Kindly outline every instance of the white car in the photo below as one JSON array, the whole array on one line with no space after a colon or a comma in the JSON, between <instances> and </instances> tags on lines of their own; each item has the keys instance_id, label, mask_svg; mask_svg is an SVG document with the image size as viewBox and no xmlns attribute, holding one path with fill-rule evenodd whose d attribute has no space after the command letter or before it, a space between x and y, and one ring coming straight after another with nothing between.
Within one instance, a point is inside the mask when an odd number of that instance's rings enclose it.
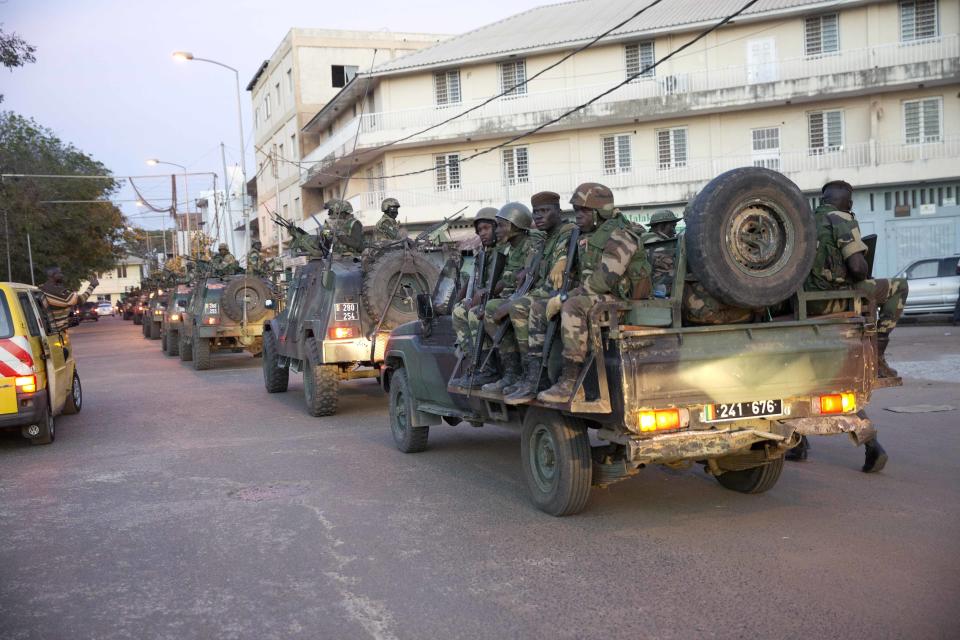
<instances>
[{"instance_id":1,"label":"white car","mask_svg":"<svg viewBox=\"0 0 960 640\"><path fill-rule=\"evenodd\" d=\"M960 256L956 255L947 257L916 260L897 275L907 279L909 288L904 314L943 313L951 313L955 307L960 289Z\"/></svg>"},{"instance_id":2,"label":"white car","mask_svg":"<svg viewBox=\"0 0 960 640\"><path fill-rule=\"evenodd\" d=\"M99 316L115 316L115 310L113 306L110 302L101 302L97 304L96 311Z\"/></svg>"}]
</instances>

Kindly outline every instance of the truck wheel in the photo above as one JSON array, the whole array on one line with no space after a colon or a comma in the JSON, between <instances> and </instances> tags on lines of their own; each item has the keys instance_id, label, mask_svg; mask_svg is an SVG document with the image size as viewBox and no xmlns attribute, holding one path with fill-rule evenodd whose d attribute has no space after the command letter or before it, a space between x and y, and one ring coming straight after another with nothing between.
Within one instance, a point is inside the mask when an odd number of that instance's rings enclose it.
<instances>
[{"instance_id":1,"label":"truck wheel","mask_svg":"<svg viewBox=\"0 0 960 640\"><path fill-rule=\"evenodd\" d=\"M411 421L414 411L405 369L399 368L391 377L389 401L391 431L397 447L401 452L408 453L420 452L426 449L429 435L429 426L415 427L411 426Z\"/></svg>"},{"instance_id":2,"label":"truck wheel","mask_svg":"<svg viewBox=\"0 0 960 640\"><path fill-rule=\"evenodd\" d=\"M772 488L780 477L784 463L784 456L782 455L766 464L748 469L735 471L729 471L715 477L723 487L735 491L748 494L755 494L762 493Z\"/></svg>"},{"instance_id":3,"label":"truck wheel","mask_svg":"<svg viewBox=\"0 0 960 640\"><path fill-rule=\"evenodd\" d=\"M693 200L685 213L686 228L685 242L690 270L709 293L723 302L741 308L762 308L784 301L801 288L812 267L816 245L815 221L805 197L797 186L782 174L762 167L744 167L728 171L713 179Z\"/></svg>"},{"instance_id":4,"label":"truck wheel","mask_svg":"<svg viewBox=\"0 0 960 640\"><path fill-rule=\"evenodd\" d=\"M181 361L187 362L192 361L193 357L192 343L188 337L182 334L182 331L179 337L179 356Z\"/></svg>"},{"instance_id":5,"label":"truck wheel","mask_svg":"<svg viewBox=\"0 0 960 640\"><path fill-rule=\"evenodd\" d=\"M63 414L70 415L79 413L82 408L83 401L82 396L82 387L78 373L74 370L72 381L71 389L63 409Z\"/></svg>"},{"instance_id":6,"label":"truck wheel","mask_svg":"<svg viewBox=\"0 0 960 640\"><path fill-rule=\"evenodd\" d=\"M246 306L246 317L248 321L255 322L263 318L267 311L265 303L271 296L266 284L260 278L249 276L243 276L229 281L224 290L221 297L222 310L227 317L239 323L244 320L244 306Z\"/></svg>"},{"instance_id":7,"label":"truck wheel","mask_svg":"<svg viewBox=\"0 0 960 640\"><path fill-rule=\"evenodd\" d=\"M157 322L153 321L150 324L149 333L150 331L150 340L156 340L161 338L161 324Z\"/></svg>"},{"instance_id":8,"label":"truck wheel","mask_svg":"<svg viewBox=\"0 0 960 640\"><path fill-rule=\"evenodd\" d=\"M168 332L161 332L161 349L164 354L169 354L169 343Z\"/></svg>"},{"instance_id":9,"label":"truck wheel","mask_svg":"<svg viewBox=\"0 0 960 640\"><path fill-rule=\"evenodd\" d=\"M524 419L521 441L521 455L524 474L531 497L537 508L551 515L560 516L575 514L583 510L590 495L592 476L592 462L590 445L586 427L580 420L544 409L530 409Z\"/></svg>"},{"instance_id":10,"label":"truck wheel","mask_svg":"<svg viewBox=\"0 0 960 640\"><path fill-rule=\"evenodd\" d=\"M38 435L29 439L32 445L40 445L51 444L55 439L55 427L54 418L51 410L48 405L44 411L39 424L40 431Z\"/></svg>"},{"instance_id":11,"label":"truck wheel","mask_svg":"<svg viewBox=\"0 0 960 640\"><path fill-rule=\"evenodd\" d=\"M176 356L180 353L179 345L179 332L174 330L168 330L168 356Z\"/></svg>"},{"instance_id":12,"label":"truck wheel","mask_svg":"<svg viewBox=\"0 0 960 640\"><path fill-rule=\"evenodd\" d=\"M365 309L373 326L379 323L386 307L388 312L380 329L388 330L410 321L417 319L416 295L422 293L432 293L439 277L439 269L423 255L406 250L391 250L383 253L375 259L364 274L361 295ZM397 287L397 278L402 279ZM396 288L396 294L390 298Z\"/></svg>"},{"instance_id":13,"label":"truck wheel","mask_svg":"<svg viewBox=\"0 0 960 640\"><path fill-rule=\"evenodd\" d=\"M195 337L192 343L192 355L193 365L195 370L207 370L211 368L210 343L210 339L206 338Z\"/></svg>"},{"instance_id":14,"label":"truck wheel","mask_svg":"<svg viewBox=\"0 0 960 640\"><path fill-rule=\"evenodd\" d=\"M303 375L304 392L308 413L313 416L317 417L334 415L337 411L339 382L340 381L339 368L335 365L314 365L308 361L305 365Z\"/></svg>"},{"instance_id":15,"label":"truck wheel","mask_svg":"<svg viewBox=\"0 0 960 640\"><path fill-rule=\"evenodd\" d=\"M272 331L264 332L263 339L262 366L265 386L268 393L286 392L288 388L289 376L289 368L285 366L281 367L278 366L279 358L277 337Z\"/></svg>"}]
</instances>

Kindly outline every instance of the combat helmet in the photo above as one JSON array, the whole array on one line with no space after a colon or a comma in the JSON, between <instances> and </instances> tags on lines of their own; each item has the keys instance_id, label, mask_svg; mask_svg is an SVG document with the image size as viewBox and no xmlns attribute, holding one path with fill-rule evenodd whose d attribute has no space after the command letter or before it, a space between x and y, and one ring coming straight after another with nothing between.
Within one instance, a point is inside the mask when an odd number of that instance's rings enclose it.
<instances>
[{"instance_id":1,"label":"combat helmet","mask_svg":"<svg viewBox=\"0 0 960 640\"><path fill-rule=\"evenodd\" d=\"M476 231L476 224L483 221L489 222L496 227L497 222L496 218L498 213L497 209L490 207L484 207L477 212L473 220L473 225Z\"/></svg>"},{"instance_id":2,"label":"combat helmet","mask_svg":"<svg viewBox=\"0 0 960 640\"><path fill-rule=\"evenodd\" d=\"M579 207L595 210L600 218L607 219L612 218L616 213L612 191L607 187L601 184L592 182L579 185L574 192L569 202L575 207Z\"/></svg>"},{"instance_id":3,"label":"combat helmet","mask_svg":"<svg viewBox=\"0 0 960 640\"><path fill-rule=\"evenodd\" d=\"M381 212L386 213L390 207L400 207L399 201L395 198L390 197L383 200L381 206Z\"/></svg>"},{"instance_id":4,"label":"combat helmet","mask_svg":"<svg viewBox=\"0 0 960 640\"><path fill-rule=\"evenodd\" d=\"M495 218L507 220L519 228L528 231L533 228L532 214L527 206L518 202L509 202L499 209Z\"/></svg>"},{"instance_id":5,"label":"combat helmet","mask_svg":"<svg viewBox=\"0 0 960 640\"><path fill-rule=\"evenodd\" d=\"M332 199L325 204L324 208L328 210L331 214L338 215L353 214L353 209L351 203L348 201L337 199Z\"/></svg>"},{"instance_id":6,"label":"combat helmet","mask_svg":"<svg viewBox=\"0 0 960 640\"><path fill-rule=\"evenodd\" d=\"M229 252L229 248L227 244L228 243L220 242L218 246L218 252L227 251Z\"/></svg>"},{"instance_id":7,"label":"combat helmet","mask_svg":"<svg viewBox=\"0 0 960 640\"><path fill-rule=\"evenodd\" d=\"M671 211L669 210L659 210L652 215L649 222L650 226L661 223L667 223L678 222L682 219L678 217Z\"/></svg>"}]
</instances>

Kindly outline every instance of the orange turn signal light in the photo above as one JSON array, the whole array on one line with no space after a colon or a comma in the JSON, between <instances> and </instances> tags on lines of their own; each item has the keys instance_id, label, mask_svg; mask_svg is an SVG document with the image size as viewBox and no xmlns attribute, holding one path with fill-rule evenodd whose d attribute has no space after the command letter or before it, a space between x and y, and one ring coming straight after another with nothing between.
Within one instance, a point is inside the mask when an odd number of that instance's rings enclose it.
<instances>
[{"instance_id":1,"label":"orange turn signal light","mask_svg":"<svg viewBox=\"0 0 960 640\"><path fill-rule=\"evenodd\" d=\"M842 393L838 394L831 394L819 396L818 401L820 414L835 414L848 413L856 411L856 396L852 393Z\"/></svg>"},{"instance_id":2,"label":"orange turn signal light","mask_svg":"<svg viewBox=\"0 0 960 640\"><path fill-rule=\"evenodd\" d=\"M15 386L23 392L28 393L36 392L36 377L32 374L27 376L15 377Z\"/></svg>"},{"instance_id":3,"label":"orange turn signal light","mask_svg":"<svg viewBox=\"0 0 960 640\"><path fill-rule=\"evenodd\" d=\"M643 411L637 412L637 423L641 432L647 432L673 430L681 428L681 418L679 409L665 409L667 410Z\"/></svg>"},{"instance_id":4,"label":"orange turn signal light","mask_svg":"<svg viewBox=\"0 0 960 640\"><path fill-rule=\"evenodd\" d=\"M219 317L215 316L209 316L204 318L204 324L209 325L214 325L219 324Z\"/></svg>"},{"instance_id":5,"label":"orange turn signal light","mask_svg":"<svg viewBox=\"0 0 960 640\"><path fill-rule=\"evenodd\" d=\"M173 313L174 314L170 314L169 318L171 322L172 321L175 322L180 320L180 318L179 314Z\"/></svg>"},{"instance_id":6,"label":"orange turn signal light","mask_svg":"<svg viewBox=\"0 0 960 640\"><path fill-rule=\"evenodd\" d=\"M353 327L333 327L328 330L329 339L350 339L356 337L356 329Z\"/></svg>"}]
</instances>

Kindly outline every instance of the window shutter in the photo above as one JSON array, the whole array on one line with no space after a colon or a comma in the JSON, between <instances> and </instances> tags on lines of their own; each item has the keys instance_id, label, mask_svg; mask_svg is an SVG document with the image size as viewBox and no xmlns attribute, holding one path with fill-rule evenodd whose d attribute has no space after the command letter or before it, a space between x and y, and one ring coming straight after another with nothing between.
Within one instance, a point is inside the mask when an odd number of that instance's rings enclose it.
<instances>
[{"instance_id":1,"label":"window shutter","mask_svg":"<svg viewBox=\"0 0 960 640\"><path fill-rule=\"evenodd\" d=\"M515 96L526 93L526 85L518 86L526 80L525 67L525 60L518 60L500 64L501 78L501 92L507 92L506 96Z\"/></svg>"},{"instance_id":2,"label":"window shutter","mask_svg":"<svg viewBox=\"0 0 960 640\"><path fill-rule=\"evenodd\" d=\"M515 148L516 158L517 182L527 183L529 178L528 156L528 152L526 147Z\"/></svg>"},{"instance_id":3,"label":"window shutter","mask_svg":"<svg viewBox=\"0 0 960 640\"><path fill-rule=\"evenodd\" d=\"M435 173L436 177L436 187L438 191L443 191L447 190L447 177L446 156L440 155L435 157L435 163L436 169Z\"/></svg>"},{"instance_id":4,"label":"window shutter","mask_svg":"<svg viewBox=\"0 0 960 640\"><path fill-rule=\"evenodd\" d=\"M625 45L626 76L629 77L639 74L641 70L646 69L641 75L641 77L653 77L655 69L651 68L654 62L654 43L650 41Z\"/></svg>"},{"instance_id":5,"label":"window shutter","mask_svg":"<svg viewBox=\"0 0 960 640\"><path fill-rule=\"evenodd\" d=\"M459 160L459 154L450 154L447 156L449 183L449 189L461 189L461 178Z\"/></svg>"},{"instance_id":6,"label":"window shutter","mask_svg":"<svg viewBox=\"0 0 960 640\"><path fill-rule=\"evenodd\" d=\"M605 175L615 173L616 169L616 151L614 137L607 137L602 139L602 145L603 167Z\"/></svg>"},{"instance_id":7,"label":"window shutter","mask_svg":"<svg viewBox=\"0 0 960 640\"><path fill-rule=\"evenodd\" d=\"M901 27L901 41L907 41L935 37L938 33L936 0L917 0L915 1L901 1L900 5Z\"/></svg>"},{"instance_id":8,"label":"window shutter","mask_svg":"<svg viewBox=\"0 0 960 640\"><path fill-rule=\"evenodd\" d=\"M831 14L829 15L821 16L821 31L822 53L830 53L839 51L839 43L838 18L837 14Z\"/></svg>"},{"instance_id":9,"label":"window shutter","mask_svg":"<svg viewBox=\"0 0 960 640\"><path fill-rule=\"evenodd\" d=\"M808 117L808 127L809 145L811 149L821 149L825 146L823 120L823 113L811 113Z\"/></svg>"},{"instance_id":10,"label":"window shutter","mask_svg":"<svg viewBox=\"0 0 960 640\"><path fill-rule=\"evenodd\" d=\"M446 83L446 73L437 73L434 75L435 81L435 97L437 105L442 105L447 103L448 99Z\"/></svg>"},{"instance_id":11,"label":"window shutter","mask_svg":"<svg viewBox=\"0 0 960 640\"><path fill-rule=\"evenodd\" d=\"M940 100L934 98L923 101L922 105L923 117L923 142L934 142L939 141L941 137L940 126Z\"/></svg>"},{"instance_id":12,"label":"window shutter","mask_svg":"<svg viewBox=\"0 0 960 640\"><path fill-rule=\"evenodd\" d=\"M921 133L920 122L920 104L918 101L904 102L905 142L909 144L915 144L919 142Z\"/></svg>"},{"instance_id":13,"label":"window shutter","mask_svg":"<svg viewBox=\"0 0 960 640\"><path fill-rule=\"evenodd\" d=\"M459 69L447 72L449 101L451 103L460 103L461 101Z\"/></svg>"},{"instance_id":14,"label":"window shutter","mask_svg":"<svg viewBox=\"0 0 960 640\"><path fill-rule=\"evenodd\" d=\"M686 166L687 158L687 130L682 128L672 130L673 136L674 158L674 165L678 167L682 167Z\"/></svg>"},{"instance_id":15,"label":"window shutter","mask_svg":"<svg viewBox=\"0 0 960 640\"><path fill-rule=\"evenodd\" d=\"M806 18L805 23L805 51L806 55L817 55L822 53L822 42L820 24L820 16Z\"/></svg>"},{"instance_id":16,"label":"window shutter","mask_svg":"<svg viewBox=\"0 0 960 640\"><path fill-rule=\"evenodd\" d=\"M670 130L662 130L657 132L658 144L658 162L661 169L669 168L671 163L670 134Z\"/></svg>"},{"instance_id":17,"label":"window shutter","mask_svg":"<svg viewBox=\"0 0 960 640\"><path fill-rule=\"evenodd\" d=\"M621 135L617 137L617 141L619 157L619 170L622 172L629 172L632 165L630 139L629 135Z\"/></svg>"},{"instance_id":18,"label":"window shutter","mask_svg":"<svg viewBox=\"0 0 960 640\"><path fill-rule=\"evenodd\" d=\"M504 149L502 152L502 160L504 180L506 184L515 184L515 180L516 174L515 169L513 149Z\"/></svg>"}]
</instances>

